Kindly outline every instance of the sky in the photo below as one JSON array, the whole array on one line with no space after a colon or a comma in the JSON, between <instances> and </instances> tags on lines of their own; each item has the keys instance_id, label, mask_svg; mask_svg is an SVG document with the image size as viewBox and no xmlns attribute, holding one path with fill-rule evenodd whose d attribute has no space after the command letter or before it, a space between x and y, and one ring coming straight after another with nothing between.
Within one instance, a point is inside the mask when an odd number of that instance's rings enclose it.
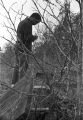
<instances>
[{"instance_id":1,"label":"sky","mask_svg":"<svg viewBox=\"0 0 83 120\"><path fill-rule=\"evenodd\" d=\"M8 23L8 22L5 16L6 14L6 13L2 7L1 6L0 4L0 36L4 36L8 39L10 39L5 27L3 27L4 22L7 23ZM7 11L14 2L15 4L11 7L16 11L21 10L22 5L26 0L3 0L4 3L7 9ZM34 11L35 9L34 10L35 6L33 4L32 0L27 0L27 4L25 6L23 12L27 14L26 15L30 16ZM77 3L77 2L74 1L76 0L70 0L72 1L71 8L72 12L77 13L79 12L79 7ZM2 49L5 45L7 41L1 38L0 39L0 46ZM10 14L13 21L14 20L16 13L14 11L10 10ZM40 4L43 6L45 4L44 0L40 0ZM18 19L15 25L17 29L17 26L19 22Z\"/></svg>"}]
</instances>

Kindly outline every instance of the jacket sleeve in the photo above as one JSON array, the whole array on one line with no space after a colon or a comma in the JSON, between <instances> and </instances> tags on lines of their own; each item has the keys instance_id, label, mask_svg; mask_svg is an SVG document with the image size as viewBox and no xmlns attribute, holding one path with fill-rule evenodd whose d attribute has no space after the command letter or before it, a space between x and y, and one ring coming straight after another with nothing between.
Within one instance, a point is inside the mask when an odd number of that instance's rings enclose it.
<instances>
[{"instance_id":1,"label":"jacket sleeve","mask_svg":"<svg viewBox=\"0 0 83 120\"><path fill-rule=\"evenodd\" d=\"M28 39L33 42L38 38L37 36L33 35L29 36L28 35Z\"/></svg>"}]
</instances>

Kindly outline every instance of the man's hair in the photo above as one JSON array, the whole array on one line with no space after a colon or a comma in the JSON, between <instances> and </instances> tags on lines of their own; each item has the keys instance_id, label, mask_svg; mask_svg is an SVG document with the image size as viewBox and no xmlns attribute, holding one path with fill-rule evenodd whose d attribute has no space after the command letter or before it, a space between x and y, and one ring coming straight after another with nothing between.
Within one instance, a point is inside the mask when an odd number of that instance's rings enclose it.
<instances>
[{"instance_id":1,"label":"man's hair","mask_svg":"<svg viewBox=\"0 0 83 120\"><path fill-rule=\"evenodd\" d=\"M29 17L32 18L38 21L41 21L41 15L40 17L39 13L34 13Z\"/></svg>"}]
</instances>

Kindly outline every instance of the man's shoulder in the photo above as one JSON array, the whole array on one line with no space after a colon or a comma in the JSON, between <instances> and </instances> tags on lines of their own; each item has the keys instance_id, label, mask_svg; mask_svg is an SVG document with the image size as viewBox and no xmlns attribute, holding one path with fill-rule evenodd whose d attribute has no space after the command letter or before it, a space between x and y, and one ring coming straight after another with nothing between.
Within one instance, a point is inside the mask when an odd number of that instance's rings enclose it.
<instances>
[{"instance_id":1,"label":"man's shoulder","mask_svg":"<svg viewBox=\"0 0 83 120\"><path fill-rule=\"evenodd\" d=\"M31 26L32 25L29 19L27 18L25 18L25 19L21 21L18 25L19 26L26 26L24 27L28 26Z\"/></svg>"}]
</instances>

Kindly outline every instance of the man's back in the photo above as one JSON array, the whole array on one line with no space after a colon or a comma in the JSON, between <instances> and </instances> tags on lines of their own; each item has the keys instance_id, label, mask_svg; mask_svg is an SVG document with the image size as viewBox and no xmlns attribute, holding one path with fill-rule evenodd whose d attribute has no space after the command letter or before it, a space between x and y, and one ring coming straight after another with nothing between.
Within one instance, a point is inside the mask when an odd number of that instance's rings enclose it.
<instances>
[{"instance_id":1,"label":"man's back","mask_svg":"<svg viewBox=\"0 0 83 120\"><path fill-rule=\"evenodd\" d=\"M29 19L27 18L24 19L24 20L19 23L17 30L17 36L23 43L24 44L27 42L25 41L29 41L29 36L32 36L32 25Z\"/></svg>"}]
</instances>

